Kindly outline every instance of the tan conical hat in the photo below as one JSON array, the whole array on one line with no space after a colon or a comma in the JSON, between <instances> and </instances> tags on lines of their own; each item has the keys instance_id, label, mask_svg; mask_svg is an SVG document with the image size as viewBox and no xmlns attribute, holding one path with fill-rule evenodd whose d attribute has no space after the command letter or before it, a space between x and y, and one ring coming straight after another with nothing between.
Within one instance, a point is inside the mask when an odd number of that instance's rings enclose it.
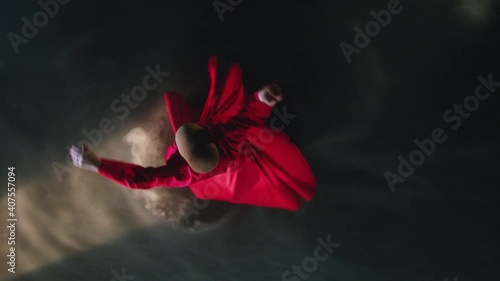
<instances>
[{"instance_id":1,"label":"tan conical hat","mask_svg":"<svg viewBox=\"0 0 500 281\"><path fill-rule=\"evenodd\" d=\"M219 154L216 145L210 140L208 132L205 128L193 123L187 123L178 128L175 137L176 144L181 155L187 162L190 167L195 171L199 173L207 173L215 169L219 161Z\"/></svg>"}]
</instances>

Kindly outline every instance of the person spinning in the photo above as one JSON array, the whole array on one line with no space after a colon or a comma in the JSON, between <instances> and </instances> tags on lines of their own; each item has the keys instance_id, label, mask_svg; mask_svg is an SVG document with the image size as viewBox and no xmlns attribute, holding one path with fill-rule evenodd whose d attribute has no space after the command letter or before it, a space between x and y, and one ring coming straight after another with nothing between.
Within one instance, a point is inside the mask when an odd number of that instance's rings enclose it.
<instances>
[{"instance_id":1,"label":"person spinning","mask_svg":"<svg viewBox=\"0 0 500 281\"><path fill-rule=\"evenodd\" d=\"M208 96L203 108L197 108L189 105L178 94L165 92L165 101L171 124L175 134L175 142L167 148L165 155L165 165L158 167L146 167L100 157L85 146L71 146L70 151L73 164L77 167L96 172L106 178L132 189L150 189L154 187L189 187L198 199L229 201L233 203L284 209L294 211L299 209L302 201L310 201L314 196L317 186L316 179L309 165L299 150L282 130L275 126L275 119L271 119L270 125L266 124L275 105L283 100L282 90L275 84L268 85L248 96L243 85L241 68L236 64L229 65L226 75L221 79L217 79L218 57L210 57L208 67L211 82Z\"/></svg>"}]
</instances>

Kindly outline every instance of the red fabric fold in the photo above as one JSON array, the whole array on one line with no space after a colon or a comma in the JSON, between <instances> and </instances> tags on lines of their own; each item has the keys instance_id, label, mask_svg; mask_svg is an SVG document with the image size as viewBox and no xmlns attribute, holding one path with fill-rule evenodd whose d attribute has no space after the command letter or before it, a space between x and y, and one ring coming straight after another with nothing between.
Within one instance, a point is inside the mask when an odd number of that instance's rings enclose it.
<instances>
[{"instance_id":1,"label":"red fabric fold","mask_svg":"<svg viewBox=\"0 0 500 281\"><path fill-rule=\"evenodd\" d=\"M165 101L174 133L183 123L195 122L206 128L219 149L221 159L215 170L210 173L198 174L191 169L180 155L175 144L168 148L165 155L166 165L158 168L144 167L104 159L98 173L129 188L150 188L154 186L188 186L198 198L204 199L230 201L234 203L279 208L295 211L300 208L301 199L307 201L312 199L316 191L316 179L307 162L299 150L290 140L287 135L277 128L267 126L266 123L273 109L259 100L256 92L247 96L244 89L241 69L236 63L229 66L226 76L218 84L217 75L218 62L216 57L209 58L208 69L211 85L203 110L191 107L179 96L173 93L165 93Z\"/></svg>"}]
</instances>

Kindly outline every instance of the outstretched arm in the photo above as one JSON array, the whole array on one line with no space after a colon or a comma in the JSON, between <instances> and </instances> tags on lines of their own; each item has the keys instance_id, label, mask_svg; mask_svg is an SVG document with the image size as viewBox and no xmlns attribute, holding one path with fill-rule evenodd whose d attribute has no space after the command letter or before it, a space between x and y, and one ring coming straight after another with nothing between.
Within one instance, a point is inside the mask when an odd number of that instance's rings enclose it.
<instances>
[{"instance_id":1,"label":"outstretched arm","mask_svg":"<svg viewBox=\"0 0 500 281\"><path fill-rule=\"evenodd\" d=\"M190 184L192 179L191 171L178 159L173 158L169 159L168 165L157 167L143 167L139 165L98 157L94 153L84 146L80 148L72 145L70 151L74 166L96 172L105 177L126 187L133 189L150 189L157 186L172 187L184 187Z\"/></svg>"},{"instance_id":2,"label":"outstretched arm","mask_svg":"<svg viewBox=\"0 0 500 281\"><path fill-rule=\"evenodd\" d=\"M101 162L98 156L86 146L82 145L81 147L71 146L70 151L71 158L73 163L76 167L91 171L97 172L101 164Z\"/></svg>"},{"instance_id":3,"label":"outstretched arm","mask_svg":"<svg viewBox=\"0 0 500 281\"><path fill-rule=\"evenodd\" d=\"M236 125L240 127L247 128L253 126L263 126L266 122L270 115L273 107L283 99L283 95L281 90L279 86L275 84L271 84L266 86L260 90L255 92L250 96L248 98L245 105L239 114L231 119L230 122L232 122Z\"/></svg>"}]
</instances>

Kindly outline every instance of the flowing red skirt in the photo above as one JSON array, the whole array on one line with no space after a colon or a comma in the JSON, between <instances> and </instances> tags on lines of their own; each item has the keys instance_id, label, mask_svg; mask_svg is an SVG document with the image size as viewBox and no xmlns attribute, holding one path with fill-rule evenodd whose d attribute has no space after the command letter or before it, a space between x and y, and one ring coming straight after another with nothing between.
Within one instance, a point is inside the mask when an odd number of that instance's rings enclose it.
<instances>
[{"instance_id":1,"label":"flowing red skirt","mask_svg":"<svg viewBox=\"0 0 500 281\"><path fill-rule=\"evenodd\" d=\"M196 175L189 187L198 198L204 199L230 201L234 203L279 208L295 211L300 208L301 200L310 201L316 192L317 185L315 177L309 165L297 147L292 143L287 135L281 131L268 127L265 122L273 110L257 99L255 94L247 96L243 85L241 70L237 64L230 65L226 75L222 77L217 77L218 62L216 57L211 57L208 67L211 82L208 97L203 108L196 108L189 105L178 95L174 93L165 93L165 101L174 133L183 123L194 122L200 124L208 129L216 142L224 159L213 173ZM166 156L167 160L177 149L173 146L167 150ZM233 122L237 116L238 122Z\"/></svg>"}]
</instances>

